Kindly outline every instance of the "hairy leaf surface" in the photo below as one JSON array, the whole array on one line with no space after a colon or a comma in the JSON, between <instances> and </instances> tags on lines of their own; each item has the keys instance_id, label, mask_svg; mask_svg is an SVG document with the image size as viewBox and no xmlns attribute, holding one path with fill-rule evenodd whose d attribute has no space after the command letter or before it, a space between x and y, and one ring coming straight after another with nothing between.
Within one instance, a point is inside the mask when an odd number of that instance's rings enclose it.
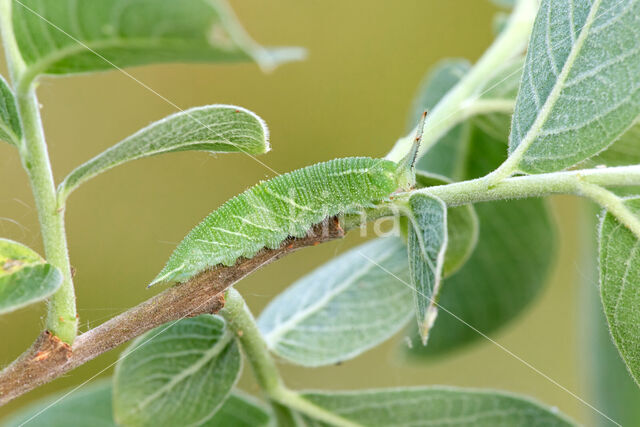
<instances>
[{"instance_id":1,"label":"hairy leaf surface","mask_svg":"<svg viewBox=\"0 0 640 427\"><path fill-rule=\"evenodd\" d=\"M513 119L509 150L521 171L531 173L549 172L564 169L580 162L603 150L633 124L640 112L640 0L542 0L529 45L525 67Z\"/></svg>"},{"instance_id":2,"label":"hairy leaf surface","mask_svg":"<svg viewBox=\"0 0 640 427\"><path fill-rule=\"evenodd\" d=\"M469 259L458 272L449 277L445 273L445 282L439 304L484 333L494 332L517 316L534 300L544 285L554 257L554 231L547 207L543 200L531 199L505 202L480 203L475 206L480 231L476 247ZM444 175L455 180L473 179L491 172L505 160L509 128L508 116L504 114L484 114L474 116L445 135L419 160L418 169ZM421 346L415 332L415 342L409 352L414 355L438 355L476 341L479 335L459 320L442 310L431 334L428 347ZM480 99L509 99L515 96L521 74L517 59L500 68L480 92ZM436 96L430 101L434 103L456 82L449 79L449 84L439 87L435 78L433 87L422 89L435 91ZM452 229L455 223L452 209L448 209L450 249L455 243L451 236L456 234ZM417 103L415 114L421 113L428 105ZM503 235L504 224L509 224L510 235Z\"/></svg>"},{"instance_id":3,"label":"hairy leaf surface","mask_svg":"<svg viewBox=\"0 0 640 427\"><path fill-rule=\"evenodd\" d=\"M372 427L439 426L473 427L484 426L489 427L500 426L521 427L538 426L555 427L576 425L555 409L540 404L528 398L509 393L447 387L422 387L415 388L367 390L348 392L310 392L303 395L309 401L352 422ZM309 420L308 425L325 425L325 424Z\"/></svg>"},{"instance_id":4,"label":"hairy leaf surface","mask_svg":"<svg viewBox=\"0 0 640 427\"><path fill-rule=\"evenodd\" d=\"M458 272L445 279L438 304L485 334L491 334L511 321L526 309L535 299L545 285L554 259L555 237L553 222L545 201L538 199L529 199L475 204L479 225L479 235L476 247L469 259ZM465 179L470 179L482 176L494 169L505 159L506 145L506 134L498 140L478 127L472 126L468 141L460 142L468 145L467 156L462 160ZM428 347L418 346L418 338L410 351L414 355L439 355L478 340L479 335L458 319L441 310L437 322L430 334ZM510 231L507 235L503 232L506 224Z\"/></svg>"},{"instance_id":5,"label":"hairy leaf surface","mask_svg":"<svg viewBox=\"0 0 640 427\"><path fill-rule=\"evenodd\" d=\"M443 277L447 277L453 274L463 266L472 254L477 244L479 226L476 212L473 205L461 205L463 206L447 207L447 242L443 272ZM416 171L416 184L417 188L422 188L450 183L451 181L445 177L420 171Z\"/></svg>"},{"instance_id":6,"label":"hairy leaf surface","mask_svg":"<svg viewBox=\"0 0 640 427\"><path fill-rule=\"evenodd\" d=\"M41 258L38 254L22 244L6 239L0 238L0 314L8 313L33 303L41 301L52 295L60 286L63 280L61 272Z\"/></svg>"},{"instance_id":7,"label":"hairy leaf surface","mask_svg":"<svg viewBox=\"0 0 640 427\"><path fill-rule=\"evenodd\" d=\"M332 364L350 359L379 344L403 328L411 317L412 291L405 283L409 283L406 247L399 237L388 237L377 239L359 246L339 256L296 282L271 302L260 315L258 323L269 349L285 359L304 366L320 366Z\"/></svg>"},{"instance_id":8,"label":"hairy leaf surface","mask_svg":"<svg viewBox=\"0 0 640 427\"><path fill-rule=\"evenodd\" d=\"M157 328L137 338L121 356L116 369L114 381L114 408L115 420L121 424L136 426L156 425L161 422L167 425L189 425L208 422L223 404L237 380L241 369L241 358L237 344L221 316L201 315L194 318L183 319Z\"/></svg>"},{"instance_id":9,"label":"hairy leaf surface","mask_svg":"<svg viewBox=\"0 0 640 427\"><path fill-rule=\"evenodd\" d=\"M43 399L22 409L18 413L11 416L3 425L9 427L45 425L49 427L117 427L113 418L112 401L112 387L110 379L98 381L70 394L66 392ZM204 427L257 427L269 425L270 417L266 409L253 398L238 392L233 391L223 405L210 420L200 425ZM161 425L160 421L155 425Z\"/></svg>"},{"instance_id":10,"label":"hairy leaf surface","mask_svg":"<svg viewBox=\"0 0 640 427\"><path fill-rule=\"evenodd\" d=\"M638 384L640 380L640 309L640 291L640 240L611 214L607 212L604 216L600 228L600 247L599 251L600 267L600 282L602 301L611 333L614 341L631 374ZM626 206L637 215L640 215L640 197L626 200Z\"/></svg>"},{"instance_id":11,"label":"hairy leaf surface","mask_svg":"<svg viewBox=\"0 0 640 427\"><path fill-rule=\"evenodd\" d=\"M268 129L264 121L254 113L241 107L229 105L211 105L191 109L171 115L140 130L71 172L60 185L58 191L62 198L66 198L74 189L93 177L123 163L133 160L165 153L192 150L214 152L239 152L254 155L269 152Z\"/></svg>"},{"instance_id":12,"label":"hairy leaf surface","mask_svg":"<svg viewBox=\"0 0 640 427\"><path fill-rule=\"evenodd\" d=\"M428 334L435 321L437 314L437 301L440 291L447 241L447 209L445 204L440 200L434 197L418 193L412 195L409 201L409 208L411 212L408 234L408 255L411 284L414 289L414 299L419 332L424 345L426 345Z\"/></svg>"},{"instance_id":13,"label":"hairy leaf surface","mask_svg":"<svg viewBox=\"0 0 640 427\"><path fill-rule=\"evenodd\" d=\"M396 190L409 187L409 178L404 168L391 161L361 157L339 159L317 164L282 175L257 185L228 201L207 217L189 233L172 254L167 264L151 284L174 281L184 281L198 273L219 264L233 265L239 257L252 258L261 248L277 249L287 237L303 237L316 224L329 217L347 213L357 213L377 202L386 200Z\"/></svg>"},{"instance_id":14,"label":"hairy leaf surface","mask_svg":"<svg viewBox=\"0 0 640 427\"><path fill-rule=\"evenodd\" d=\"M49 427L83 427L87 426L98 427L115 427L112 414L112 389L110 380L99 380L94 383L89 384L71 393L66 391L56 395L48 397L29 405L10 417L3 425L9 427L27 426L32 427L45 425Z\"/></svg>"},{"instance_id":15,"label":"hairy leaf surface","mask_svg":"<svg viewBox=\"0 0 640 427\"><path fill-rule=\"evenodd\" d=\"M17 147L21 144L22 131L16 105L16 101L13 92L4 78L0 76L0 139L1 139Z\"/></svg>"},{"instance_id":16,"label":"hairy leaf surface","mask_svg":"<svg viewBox=\"0 0 640 427\"><path fill-rule=\"evenodd\" d=\"M589 222L584 220L581 246L582 250L580 267L582 282L579 290L582 295L579 307L582 312L579 333L585 337L582 341L586 363L582 363L582 372L587 380L593 404L609 417L621 425L636 425L640 423L640 406L634 404L640 400L640 391L630 374L613 341L603 309L598 286L598 266L594 261L597 257L596 238L590 231L595 227L596 209L590 209L588 213ZM610 427L611 422L594 411L589 424L600 427Z\"/></svg>"},{"instance_id":17,"label":"hairy leaf surface","mask_svg":"<svg viewBox=\"0 0 640 427\"><path fill-rule=\"evenodd\" d=\"M299 58L301 53L299 49L266 50L251 40L237 22L231 11L221 1L197 0L183 0L178 2L170 0L151 1L147 0L98 0L86 1L64 0L49 1L33 0L13 1L12 18L18 46L27 67L27 78L34 78L41 74L66 74L90 72L130 66L171 62L227 62L253 59L264 67L269 68L283 61Z\"/></svg>"},{"instance_id":18,"label":"hairy leaf surface","mask_svg":"<svg viewBox=\"0 0 640 427\"><path fill-rule=\"evenodd\" d=\"M599 165L614 166L621 166L635 164L640 164L640 123L636 123L617 140L604 151L580 165L583 167L594 167Z\"/></svg>"}]
</instances>

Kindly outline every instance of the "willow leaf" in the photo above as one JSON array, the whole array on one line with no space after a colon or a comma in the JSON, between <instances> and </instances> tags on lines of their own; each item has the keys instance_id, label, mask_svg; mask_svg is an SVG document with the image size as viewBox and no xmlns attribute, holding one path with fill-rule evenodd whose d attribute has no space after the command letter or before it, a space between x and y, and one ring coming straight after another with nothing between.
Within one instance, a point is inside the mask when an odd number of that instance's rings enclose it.
<instances>
[{"instance_id":1,"label":"willow leaf","mask_svg":"<svg viewBox=\"0 0 640 427\"><path fill-rule=\"evenodd\" d=\"M553 408L542 405L528 398L504 392L467 389L448 387L423 387L417 388L382 389L347 392L304 392L303 397L316 405L359 425L375 427L436 426L479 427L507 426L514 427L544 426L549 427L564 427L575 426L573 422ZM324 426L325 424L309 419L307 426Z\"/></svg>"},{"instance_id":2,"label":"willow leaf","mask_svg":"<svg viewBox=\"0 0 640 427\"><path fill-rule=\"evenodd\" d=\"M116 369L114 381L114 408L115 420L120 424L136 426L157 425L161 422L166 425L191 425L208 422L224 403L237 380L241 369L241 358L237 344L221 316L201 315L195 318L185 319L155 329L137 338L121 356Z\"/></svg>"},{"instance_id":3,"label":"willow leaf","mask_svg":"<svg viewBox=\"0 0 640 427\"><path fill-rule=\"evenodd\" d=\"M475 206L479 229L478 241L470 257L459 270L449 277L445 266L445 284L442 289L439 304L485 334L491 334L511 321L531 304L544 286L554 258L554 230L549 210L543 200L530 199L505 202L482 203ZM418 169L442 175L454 180L465 180L481 177L491 172L505 160L509 133L509 121L508 114L478 114L459 125L437 141L418 162ZM442 310L430 335L428 347L421 346L417 331L412 333L415 342L408 351L412 355L421 357L439 355L477 341L479 335L459 320ZM480 92L478 100L503 99L514 99L521 75L518 64L522 60L517 58L499 67ZM448 84L443 87L436 85L422 89L434 91L435 95L431 100L434 104L456 81L452 79L444 80ZM455 224L451 207L448 211L449 240L448 251L456 242L450 237L456 234L452 228ZM464 76L464 62L452 74ZM510 224L510 236L501 232L505 224ZM419 106L412 114L423 111L425 106ZM430 97L420 92L418 97Z\"/></svg>"},{"instance_id":4,"label":"willow leaf","mask_svg":"<svg viewBox=\"0 0 640 427\"><path fill-rule=\"evenodd\" d=\"M68 175L60 185L58 190L60 198L64 199L80 185L99 174L129 161L165 153L196 150L218 153L225 152L238 152L253 155L265 153L270 149L268 138L269 134L266 123L254 113L241 107L229 105L211 105L190 109L171 115L140 130L77 168Z\"/></svg>"},{"instance_id":5,"label":"willow leaf","mask_svg":"<svg viewBox=\"0 0 640 427\"><path fill-rule=\"evenodd\" d=\"M529 199L527 200L501 201L477 204L475 208L478 217L479 233L477 245L467 262L452 276L445 278L439 302L440 306L455 314L457 318L442 310L429 338L429 345L425 347L418 345L418 339L409 351L411 355L422 356L441 355L477 341L480 336L459 319L488 335L493 333L512 321L533 303L547 282L548 276L555 257L555 227L545 200ZM469 140L460 142L468 145L467 155L462 161L465 179L471 179L483 176L496 168L506 157L506 133L501 140L495 138L478 127L471 125ZM510 234L503 233L505 223L509 224Z\"/></svg>"},{"instance_id":6,"label":"willow leaf","mask_svg":"<svg viewBox=\"0 0 640 427\"><path fill-rule=\"evenodd\" d=\"M72 393L67 391L46 398L29 405L10 417L3 425L7 427L14 427L25 426L32 427L43 425L50 427L118 427L113 418L112 399L113 393L111 379L98 381ZM236 391L234 391L210 420L199 425L203 427L260 427L270 425L270 417L266 409L254 399Z\"/></svg>"},{"instance_id":7,"label":"willow leaf","mask_svg":"<svg viewBox=\"0 0 640 427\"><path fill-rule=\"evenodd\" d=\"M58 75L91 72L138 65L172 62L224 62L254 60L263 67L270 68L283 61L298 59L302 52L298 49L286 49L268 50L261 47L248 37L224 2L220 0L183 0L179 2L168 0L97 0L87 1L65 0L48 1L34 0L13 1L12 18L17 44L26 66L24 79L29 81L42 74Z\"/></svg>"},{"instance_id":8,"label":"willow leaf","mask_svg":"<svg viewBox=\"0 0 640 427\"><path fill-rule=\"evenodd\" d=\"M72 393L66 392L47 397L29 405L9 417L3 425L9 427L27 426L32 427L43 425L50 427L82 427L86 426L105 427L115 427L112 415L111 380L99 380L94 383L87 385Z\"/></svg>"},{"instance_id":9,"label":"willow leaf","mask_svg":"<svg viewBox=\"0 0 640 427\"><path fill-rule=\"evenodd\" d=\"M580 166L587 167L593 167L601 165L612 166L621 166L633 164L640 164L640 123L636 123L617 140L603 152L585 162Z\"/></svg>"},{"instance_id":10,"label":"willow leaf","mask_svg":"<svg viewBox=\"0 0 640 427\"><path fill-rule=\"evenodd\" d=\"M598 254L596 238L592 231L596 226L596 209L593 205L586 215L589 221L581 221L580 266L581 276L580 291L581 295L579 307L581 317L579 333L584 337L581 341L585 362L581 364L582 372L587 381L587 388L590 392L591 403L608 416L609 420L594 412L588 423L596 427L611 427L611 419L623 426L640 424L640 406L634 403L640 401L640 390L631 376L613 341L602 305L599 288L593 285L598 281L598 265L594 261Z\"/></svg>"},{"instance_id":11,"label":"willow leaf","mask_svg":"<svg viewBox=\"0 0 640 427\"><path fill-rule=\"evenodd\" d=\"M408 202L411 215L408 234L408 255L411 284L414 289L414 298L419 331L424 345L426 345L428 334L437 316L437 300L440 292L447 241L447 207L441 200L431 196L417 193L412 195Z\"/></svg>"},{"instance_id":12,"label":"willow leaf","mask_svg":"<svg viewBox=\"0 0 640 427\"><path fill-rule=\"evenodd\" d=\"M614 341L631 374L638 384L640 380L640 312L638 308L640 304L640 240L634 233L621 223L611 214L607 212L603 217L600 228L600 246L599 250L600 268L600 282L602 301L611 333ZM640 196L626 201L626 206L637 215L640 215Z\"/></svg>"},{"instance_id":13,"label":"willow leaf","mask_svg":"<svg viewBox=\"0 0 640 427\"><path fill-rule=\"evenodd\" d=\"M608 146L633 124L640 112L640 28L637 23L640 12L640 0L542 0L529 45L526 62L513 118L509 149L512 163L521 171L531 173L549 172L564 169L585 160Z\"/></svg>"},{"instance_id":14,"label":"willow leaf","mask_svg":"<svg viewBox=\"0 0 640 427\"><path fill-rule=\"evenodd\" d=\"M443 277L451 276L463 266L472 254L476 246L479 233L479 226L477 214L473 205L461 205L463 206L447 207L447 244L443 269ZM432 174L422 171L416 171L416 188L424 188L438 185L442 185L452 182L447 178L436 174Z\"/></svg>"},{"instance_id":15,"label":"willow leaf","mask_svg":"<svg viewBox=\"0 0 640 427\"><path fill-rule=\"evenodd\" d=\"M350 359L379 344L404 327L411 316L412 292L406 284L409 280L408 273L406 247L399 237L388 237L377 239L348 251L296 282L271 302L260 315L258 322L268 347L278 355L294 363L306 366L320 366L332 364Z\"/></svg>"},{"instance_id":16,"label":"willow leaf","mask_svg":"<svg viewBox=\"0 0 640 427\"><path fill-rule=\"evenodd\" d=\"M4 314L45 299L53 294L60 286L62 282L62 275L59 270L45 261L36 253L24 245L7 239L0 238L0 314Z\"/></svg>"}]
</instances>

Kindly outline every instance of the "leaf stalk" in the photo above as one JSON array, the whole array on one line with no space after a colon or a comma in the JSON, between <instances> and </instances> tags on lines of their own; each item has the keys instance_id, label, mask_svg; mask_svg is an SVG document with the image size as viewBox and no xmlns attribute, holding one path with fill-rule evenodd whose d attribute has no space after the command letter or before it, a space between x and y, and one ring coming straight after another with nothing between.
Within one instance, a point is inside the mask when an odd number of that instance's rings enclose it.
<instances>
[{"instance_id":1,"label":"leaf stalk","mask_svg":"<svg viewBox=\"0 0 640 427\"><path fill-rule=\"evenodd\" d=\"M317 406L305 399L296 392L288 389L284 383L273 359L269 353L265 342L252 315L240 293L231 287L225 294L225 307L220 312L240 342L254 373L259 386L271 400L305 414L316 419L338 426L349 427L357 427L358 425L326 410Z\"/></svg>"},{"instance_id":2,"label":"leaf stalk","mask_svg":"<svg viewBox=\"0 0 640 427\"><path fill-rule=\"evenodd\" d=\"M20 156L30 181L38 214L45 253L48 262L60 269L63 275L63 282L59 290L50 298L46 326L49 331L67 344L72 344L77 334L78 321L77 317L75 295L71 274L71 268L68 253L63 211L57 209L56 193L52 171L40 115L39 106L33 85L16 92L17 105L23 131L23 139L20 145ZM11 16L11 0L3 0L0 4L0 25L6 57L14 88L25 69L24 61L20 54L13 31Z\"/></svg>"}]
</instances>

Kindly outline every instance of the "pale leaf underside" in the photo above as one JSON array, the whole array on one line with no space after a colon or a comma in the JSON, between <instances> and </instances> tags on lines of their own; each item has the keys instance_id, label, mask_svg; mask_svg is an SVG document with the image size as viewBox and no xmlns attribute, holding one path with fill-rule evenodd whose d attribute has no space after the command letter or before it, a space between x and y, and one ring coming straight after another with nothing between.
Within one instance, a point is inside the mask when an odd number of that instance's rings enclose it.
<instances>
[{"instance_id":1,"label":"pale leaf underside","mask_svg":"<svg viewBox=\"0 0 640 427\"><path fill-rule=\"evenodd\" d=\"M403 327L411 316L412 293L409 287L405 245L398 237L388 237L374 240L343 254L299 280L272 301L265 309L258 320L261 331L270 349L280 356L297 364L308 366L318 366L327 365L350 359L384 341Z\"/></svg>"},{"instance_id":2,"label":"pale leaf underside","mask_svg":"<svg viewBox=\"0 0 640 427\"><path fill-rule=\"evenodd\" d=\"M511 394L492 391L473 390L450 387L425 387L415 388L368 390L349 392L309 392L302 396L319 406L339 415L352 422L371 427L442 426L471 427L492 427L497 426L524 427L535 426L558 427L567 427L575 424L556 410L539 404L529 399ZM318 426L324 424L308 420L308 426Z\"/></svg>"},{"instance_id":3,"label":"pale leaf underside","mask_svg":"<svg viewBox=\"0 0 640 427\"><path fill-rule=\"evenodd\" d=\"M586 1L564 0L560 1L544 0L541 5L532 34L512 124L510 152L518 162L518 168L523 172L536 173L560 170L576 164L603 150L632 125L640 113L640 0L594 0Z\"/></svg>"},{"instance_id":4,"label":"pale leaf underside","mask_svg":"<svg viewBox=\"0 0 640 427\"><path fill-rule=\"evenodd\" d=\"M64 0L49 1L37 0L22 0L13 2L13 23L19 48L27 67L26 75L31 79L40 74L64 74L90 72L130 66L165 62L226 62L253 59L264 67L269 68L282 61L301 58L300 49L268 51L251 40L237 22L231 11L221 1L195 0L182 0L178 2L167 0L154 1L140 0L100 0L86 1Z\"/></svg>"},{"instance_id":5,"label":"pale leaf underside","mask_svg":"<svg viewBox=\"0 0 640 427\"><path fill-rule=\"evenodd\" d=\"M114 381L114 410L116 422L128 425L153 425L158 419L169 425L190 425L209 421L225 401L240 373L241 359L236 341L221 317L209 315L201 315L157 328L136 339L122 355L116 369Z\"/></svg>"},{"instance_id":6,"label":"pale leaf underside","mask_svg":"<svg viewBox=\"0 0 640 427\"><path fill-rule=\"evenodd\" d=\"M43 300L53 294L60 286L62 282L62 274L58 269L47 263L36 253L24 245L7 239L0 238L0 314L8 313L33 303Z\"/></svg>"},{"instance_id":7,"label":"pale leaf underside","mask_svg":"<svg viewBox=\"0 0 640 427\"><path fill-rule=\"evenodd\" d=\"M212 105L192 108L169 116L142 129L72 171L59 186L59 194L63 199L84 182L101 173L129 161L166 153L192 150L214 152L236 152L251 155L263 154L269 150L269 131L264 121L254 113L241 107L230 105Z\"/></svg>"},{"instance_id":8,"label":"pale leaf underside","mask_svg":"<svg viewBox=\"0 0 640 427\"><path fill-rule=\"evenodd\" d=\"M46 425L48 427L118 427L113 418L112 401L113 392L110 378L87 385L72 393L66 391L59 395L54 395L30 405L10 417L3 425L10 427ZM234 391L210 420L200 425L204 427L260 427L270 425L270 416L266 409L253 398L241 393ZM156 426L161 422L157 419Z\"/></svg>"},{"instance_id":9,"label":"pale leaf underside","mask_svg":"<svg viewBox=\"0 0 640 427\"><path fill-rule=\"evenodd\" d=\"M411 283L414 288L414 295L418 324L423 343L426 344L428 335L437 315L437 301L439 294L442 277L445 254L447 246L447 209L445 204L437 198L421 194L415 194L410 199L411 219L409 223L408 246L409 268Z\"/></svg>"},{"instance_id":10,"label":"pale leaf underside","mask_svg":"<svg viewBox=\"0 0 640 427\"><path fill-rule=\"evenodd\" d=\"M600 232L600 281L602 301L611 333L621 355L636 382L640 382L640 309L640 243L640 239L614 217L611 213L606 213L602 221ZM626 202L627 207L635 213L640 215L640 198L633 198Z\"/></svg>"}]
</instances>

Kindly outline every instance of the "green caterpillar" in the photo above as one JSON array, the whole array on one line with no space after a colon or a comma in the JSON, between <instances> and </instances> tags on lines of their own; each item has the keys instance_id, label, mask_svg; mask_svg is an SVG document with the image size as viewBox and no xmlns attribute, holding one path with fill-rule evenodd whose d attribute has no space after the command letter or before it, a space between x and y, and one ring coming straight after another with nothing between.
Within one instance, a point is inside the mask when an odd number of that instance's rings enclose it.
<instances>
[{"instance_id":1,"label":"green caterpillar","mask_svg":"<svg viewBox=\"0 0 640 427\"><path fill-rule=\"evenodd\" d=\"M337 159L303 168L260 183L228 201L208 216L188 234L175 250L164 268L149 286L161 282L182 282L207 269L217 265L232 265L241 257L250 258L263 248L276 249L287 237L303 237L313 226L326 218L341 214L357 213L377 202L387 200L392 193L400 189L410 189L414 180L412 166L405 162L396 163L388 160L360 157Z\"/></svg>"}]
</instances>

